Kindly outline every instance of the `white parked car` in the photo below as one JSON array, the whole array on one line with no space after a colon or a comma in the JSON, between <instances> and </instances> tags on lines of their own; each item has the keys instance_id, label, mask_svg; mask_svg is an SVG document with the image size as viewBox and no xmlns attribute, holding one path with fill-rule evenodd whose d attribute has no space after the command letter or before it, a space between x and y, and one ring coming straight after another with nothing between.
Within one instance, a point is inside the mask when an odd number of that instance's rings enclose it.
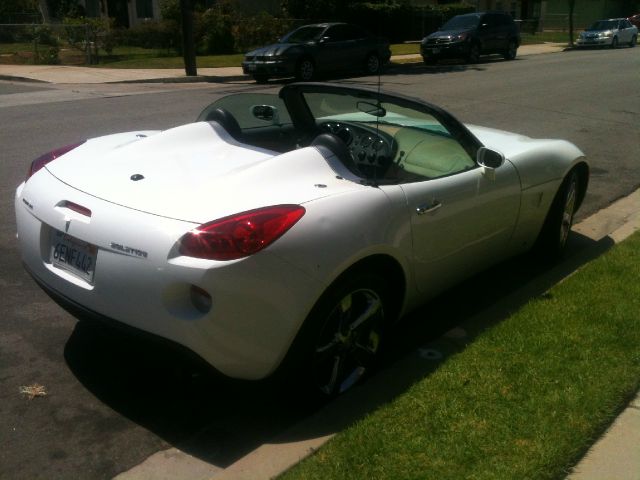
<instances>
[{"instance_id":1,"label":"white parked car","mask_svg":"<svg viewBox=\"0 0 640 480\"><path fill-rule=\"evenodd\" d=\"M622 18L602 20L597 21L579 35L576 42L576 46L581 47L606 46L612 48L616 48L620 45L627 45L631 47L635 46L637 42L638 28L631 23L628 19Z\"/></svg>"},{"instance_id":2,"label":"white parked car","mask_svg":"<svg viewBox=\"0 0 640 480\"><path fill-rule=\"evenodd\" d=\"M203 111L197 122L164 131L136 131L95 138L48 153L33 161L26 181L17 188L15 203L19 241L25 266L38 283L62 305L78 315L110 321L168 339L191 350L227 376L258 380L277 372L303 377L328 396L346 390L370 369L390 324L440 291L490 265L535 247L555 259L564 249L574 216L586 193L590 169L580 149L564 140L535 140L518 134L463 124L442 109L419 100L372 90L329 84L287 84L276 94L246 93L224 96Z\"/></svg>"}]
</instances>

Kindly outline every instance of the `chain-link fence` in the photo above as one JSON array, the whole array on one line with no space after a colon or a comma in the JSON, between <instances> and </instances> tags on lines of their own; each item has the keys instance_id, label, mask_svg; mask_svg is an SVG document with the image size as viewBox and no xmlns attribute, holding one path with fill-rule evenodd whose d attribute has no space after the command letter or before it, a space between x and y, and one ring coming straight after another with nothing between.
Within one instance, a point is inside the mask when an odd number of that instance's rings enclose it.
<instances>
[{"instance_id":1,"label":"chain-link fence","mask_svg":"<svg viewBox=\"0 0 640 480\"><path fill-rule=\"evenodd\" d=\"M95 33L89 24L42 24L33 23L29 24L0 24L0 63L27 64L90 64L97 63L98 55Z\"/></svg>"}]
</instances>

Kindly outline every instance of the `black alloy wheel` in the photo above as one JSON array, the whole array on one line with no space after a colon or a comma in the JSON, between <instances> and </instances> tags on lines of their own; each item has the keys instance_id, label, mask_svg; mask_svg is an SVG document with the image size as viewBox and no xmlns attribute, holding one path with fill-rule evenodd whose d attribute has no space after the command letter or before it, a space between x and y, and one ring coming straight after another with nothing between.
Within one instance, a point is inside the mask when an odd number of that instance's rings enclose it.
<instances>
[{"instance_id":1,"label":"black alloy wheel","mask_svg":"<svg viewBox=\"0 0 640 480\"><path fill-rule=\"evenodd\" d=\"M326 397L330 397L346 392L374 368L382 343L389 305L386 298L388 289L384 278L375 274L362 273L350 276L340 283L321 301L310 319L317 327L311 361L311 378L314 388Z\"/></svg>"},{"instance_id":2,"label":"black alloy wheel","mask_svg":"<svg viewBox=\"0 0 640 480\"><path fill-rule=\"evenodd\" d=\"M380 71L381 67L381 63L378 55L374 53L367 54L365 61L365 71L368 75L372 75L376 74Z\"/></svg>"},{"instance_id":3,"label":"black alloy wheel","mask_svg":"<svg viewBox=\"0 0 640 480\"><path fill-rule=\"evenodd\" d=\"M618 38L616 37L614 37L612 41L611 46L612 49L616 49L618 46Z\"/></svg>"},{"instance_id":4,"label":"black alloy wheel","mask_svg":"<svg viewBox=\"0 0 640 480\"><path fill-rule=\"evenodd\" d=\"M310 58L302 58L296 66L296 71L295 75L298 80L303 81L310 81L314 79L315 73L315 66L313 62Z\"/></svg>"}]
</instances>

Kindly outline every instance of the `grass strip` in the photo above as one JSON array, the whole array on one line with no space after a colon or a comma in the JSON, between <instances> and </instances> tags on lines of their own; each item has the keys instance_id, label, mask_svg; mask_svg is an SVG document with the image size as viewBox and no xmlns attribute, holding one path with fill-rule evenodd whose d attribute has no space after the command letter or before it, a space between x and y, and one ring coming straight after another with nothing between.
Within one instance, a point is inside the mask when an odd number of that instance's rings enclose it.
<instances>
[{"instance_id":1,"label":"grass strip","mask_svg":"<svg viewBox=\"0 0 640 480\"><path fill-rule=\"evenodd\" d=\"M535 298L507 319L483 332L470 344L444 361L433 373L416 383L403 394L338 434L316 453L283 475L283 479L471 479L562 479L633 396L640 384L640 233L636 233L540 297Z\"/></svg>"}]
</instances>

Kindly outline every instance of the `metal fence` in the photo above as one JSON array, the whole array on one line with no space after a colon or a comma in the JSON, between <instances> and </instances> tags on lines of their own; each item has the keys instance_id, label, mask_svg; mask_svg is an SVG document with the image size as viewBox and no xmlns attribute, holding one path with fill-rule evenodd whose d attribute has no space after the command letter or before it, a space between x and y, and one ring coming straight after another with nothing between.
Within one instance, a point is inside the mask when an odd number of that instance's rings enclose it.
<instances>
[{"instance_id":1,"label":"metal fence","mask_svg":"<svg viewBox=\"0 0 640 480\"><path fill-rule=\"evenodd\" d=\"M70 25L62 24L14 23L16 24L0 24L0 47L3 47L0 56L0 64L3 57L12 63L55 64L60 63L61 55L66 58L65 64L71 59L71 63L93 64L96 60L96 52L91 38L89 25L85 24Z\"/></svg>"}]
</instances>

